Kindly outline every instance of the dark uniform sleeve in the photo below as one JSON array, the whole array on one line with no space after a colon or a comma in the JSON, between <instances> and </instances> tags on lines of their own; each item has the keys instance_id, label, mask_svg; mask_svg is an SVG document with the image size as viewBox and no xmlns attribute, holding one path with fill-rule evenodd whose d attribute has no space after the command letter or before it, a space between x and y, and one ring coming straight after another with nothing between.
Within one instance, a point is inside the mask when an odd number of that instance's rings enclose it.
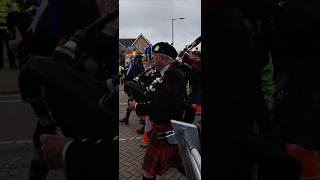
<instances>
[{"instance_id":1,"label":"dark uniform sleeve","mask_svg":"<svg viewBox=\"0 0 320 180\"><path fill-rule=\"evenodd\" d=\"M81 140L77 140L71 143L67 149L65 155L66 175L68 180L91 179L118 179L118 141L109 142L102 140L95 141L84 139Z\"/></svg>"},{"instance_id":2,"label":"dark uniform sleeve","mask_svg":"<svg viewBox=\"0 0 320 180\"><path fill-rule=\"evenodd\" d=\"M183 102L185 95L185 85L182 73L179 70L175 69L173 70L169 70L165 72L165 77L162 82L150 96L150 101L146 102L140 103L136 106L136 112L138 116L145 115L149 115L153 121L169 121L172 119L178 119L181 114L181 107L179 106L179 102Z\"/></svg>"}]
</instances>

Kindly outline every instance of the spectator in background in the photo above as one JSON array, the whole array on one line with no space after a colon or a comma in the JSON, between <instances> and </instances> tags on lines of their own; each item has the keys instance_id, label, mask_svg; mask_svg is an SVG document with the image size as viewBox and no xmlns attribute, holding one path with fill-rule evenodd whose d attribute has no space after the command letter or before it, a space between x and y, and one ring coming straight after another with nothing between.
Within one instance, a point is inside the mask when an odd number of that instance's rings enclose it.
<instances>
[{"instance_id":1,"label":"spectator in background","mask_svg":"<svg viewBox=\"0 0 320 180\"><path fill-rule=\"evenodd\" d=\"M17 68L17 66L15 62L15 58L13 54L9 49L9 48L8 44L9 40L13 38L14 33L9 31L7 24L7 18L9 13L14 12L19 12L20 10L19 6L15 1L11 0L0 0L0 46L0 69L2 69L4 65L3 48L4 48L3 45L5 43L7 51L8 61L9 59L10 68Z\"/></svg>"},{"instance_id":2,"label":"spectator in background","mask_svg":"<svg viewBox=\"0 0 320 180\"><path fill-rule=\"evenodd\" d=\"M132 57L129 62L128 66L129 66L126 77L126 81L132 81L134 77L135 77L144 72L144 68L142 62L141 56L137 55L136 57ZM123 122L127 124L128 124L130 115L131 113L131 109L129 108L127 108L126 115L123 119L122 119L118 121ZM144 126L139 129L137 129L137 133L142 134L143 134L144 130ZM128 102L132 100L132 97L129 97Z\"/></svg>"},{"instance_id":3,"label":"spectator in background","mask_svg":"<svg viewBox=\"0 0 320 180\"><path fill-rule=\"evenodd\" d=\"M190 73L190 77L189 82L190 82L191 92L189 95L189 101L195 109L196 110L196 114L200 115L201 113L201 56L200 52L196 50L191 54L184 54L187 56L189 64L191 64L192 68Z\"/></svg>"}]
</instances>

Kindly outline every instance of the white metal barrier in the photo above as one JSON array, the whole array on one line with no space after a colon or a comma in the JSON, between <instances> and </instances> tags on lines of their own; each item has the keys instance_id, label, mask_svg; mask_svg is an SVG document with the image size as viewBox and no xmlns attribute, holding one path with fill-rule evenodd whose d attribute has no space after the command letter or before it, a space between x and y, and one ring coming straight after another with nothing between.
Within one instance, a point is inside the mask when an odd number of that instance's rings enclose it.
<instances>
[{"instance_id":1,"label":"white metal barrier","mask_svg":"<svg viewBox=\"0 0 320 180\"><path fill-rule=\"evenodd\" d=\"M190 180L201 180L201 156L199 152L200 150L200 140L198 132L198 128L195 125L178 121L172 120L171 120L175 135L173 140L169 140L169 142L171 141L172 142L176 141L176 142L178 146L180 155L183 163L187 178Z\"/></svg>"}]
</instances>

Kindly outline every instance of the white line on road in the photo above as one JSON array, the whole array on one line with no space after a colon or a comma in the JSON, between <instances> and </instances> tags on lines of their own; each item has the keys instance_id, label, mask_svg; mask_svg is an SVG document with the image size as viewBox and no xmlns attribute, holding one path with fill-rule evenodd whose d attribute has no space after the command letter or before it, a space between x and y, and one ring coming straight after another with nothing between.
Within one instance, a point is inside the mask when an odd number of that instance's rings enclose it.
<instances>
[{"instance_id":1,"label":"white line on road","mask_svg":"<svg viewBox=\"0 0 320 180\"><path fill-rule=\"evenodd\" d=\"M17 140L15 141L0 141L0 145L4 145L15 144L30 144L34 142L31 140ZM142 137L132 137L130 138L119 138L119 141L136 140L142 139Z\"/></svg>"},{"instance_id":2,"label":"white line on road","mask_svg":"<svg viewBox=\"0 0 320 180\"><path fill-rule=\"evenodd\" d=\"M132 137L130 138L119 138L119 141L134 140L142 139L142 137Z\"/></svg>"},{"instance_id":3,"label":"white line on road","mask_svg":"<svg viewBox=\"0 0 320 180\"><path fill-rule=\"evenodd\" d=\"M21 97L21 94L17 93L15 94L8 94L0 95L0 97Z\"/></svg>"},{"instance_id":4,"label":"white line on road","mask_svg":"<svg viewBox=\"0 0 320 180\"><path fill-rule=\"evenodd\" d=\"M30 140L18 140L14 141L0 141L0 145L4 145L15 144L30 144L34 141ZM142 139L142 137L132 137L130 138L119 138L119 141L136 140Z\"/></svg>"},{"instance_id":5,"label":"white line on road","mask_svg":"<svg viewBox=\"0 0 320 180\"><path fill-rule=\"evenodd\" d=\"M22 102L22 100L0 100L0 103L18 103Z\"/></svg>"},{"instance_id":6,"label":"white line on road","mask_svg":"<svg viewBox=\"0 0 320 180\"><path fill-rule=\"evenodd\" d=\"M29 144L33 142L32 140L17 140L15 141L0 141L0 145L17 144Z\"/></svg>"}]
</instances>

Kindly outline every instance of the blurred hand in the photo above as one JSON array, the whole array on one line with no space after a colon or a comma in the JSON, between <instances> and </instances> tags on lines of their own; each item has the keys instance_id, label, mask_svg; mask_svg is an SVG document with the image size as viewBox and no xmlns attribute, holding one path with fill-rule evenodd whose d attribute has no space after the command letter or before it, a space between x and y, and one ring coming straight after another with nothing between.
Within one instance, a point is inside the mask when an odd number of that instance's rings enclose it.
<instances>
[{"instance_id":1,"label":"blurred hand","mask_svg":"<svg viewBox=\"0 0 320 180\"><path fill-rule=\"evenodd\" d=\"M200 62L200 60L201 60L199 56L189 53L185 53L182 58L183 62L185 62L189 64L192 63L196 62Z\"/></svg>"},{"instance_id":2,"label":"blurred hand","mask_svg":"<svg viewBox=\"0 0 320 180\"><path fill-rule=\"evenodd\" d=\"M10 40L8 43L9 50L14 54L16 53L20 42L18 40L14 39L15 40Z\"/></svg>"},{"instance_id":3,"label":"blurred hand","mask_svg":"<svg viewBox=\"0 0 320 180\"><path fill-rule=\"evenodd\" d=\"M182 58L182 61L192 66L192 68L196 69L201 71L201 58L197 55L189 53L185 53Z\"/></svg>"},{"instance_id":4,"label":"blurred hand","mask_svg":"<svg viewBox=\"0 0 320 180\"><path fill-rule=\"evenodd\" d=\"M17 38L9 40L8 45L9 50L14 54L17 52L18 48L21 43L23 38L20 31L19 30L17 26L14 26L15 32L15 37Z\"/></svg>"},{"instance_id":5,"label":"blurred hand","mask_svg":"<svg viewBox=\"0 0 320 180\"><path fill-rule=\"evenodd\" d=\"M41 149L43 154L43 159L48 163L49 169L60 169L64 168L63 159L63 150L65 145L69 140L69 139L60 135L56 135L43 134L40 138L42 145Z\"/></svg>"},{"instance_id":6,"label":"blurred hand","mask_svg":"<svg viewBox=\"0 0 320 180\"><path fill-rule=\"evenodd\" d=\"M97 69L98 65L96 61L90 57L89 56L88 60L85 61L85 68L87 72L90 76L95 77L97 72Z\"/></svg>"},{"instance_id":7,"label":"blurred hand","mask_svg":"<svg viewBox=\"0 0 320 180\"><path fill-rule=\"evenodd\" d=\"M136 107L135 107L137 103L136 102L135 100L131 100L133 101L129 101L128 105L129 103L128 107L129 105L129 109L131 109L133 111L137 110L136 109Z\"/></svg>"}]
</instances>

